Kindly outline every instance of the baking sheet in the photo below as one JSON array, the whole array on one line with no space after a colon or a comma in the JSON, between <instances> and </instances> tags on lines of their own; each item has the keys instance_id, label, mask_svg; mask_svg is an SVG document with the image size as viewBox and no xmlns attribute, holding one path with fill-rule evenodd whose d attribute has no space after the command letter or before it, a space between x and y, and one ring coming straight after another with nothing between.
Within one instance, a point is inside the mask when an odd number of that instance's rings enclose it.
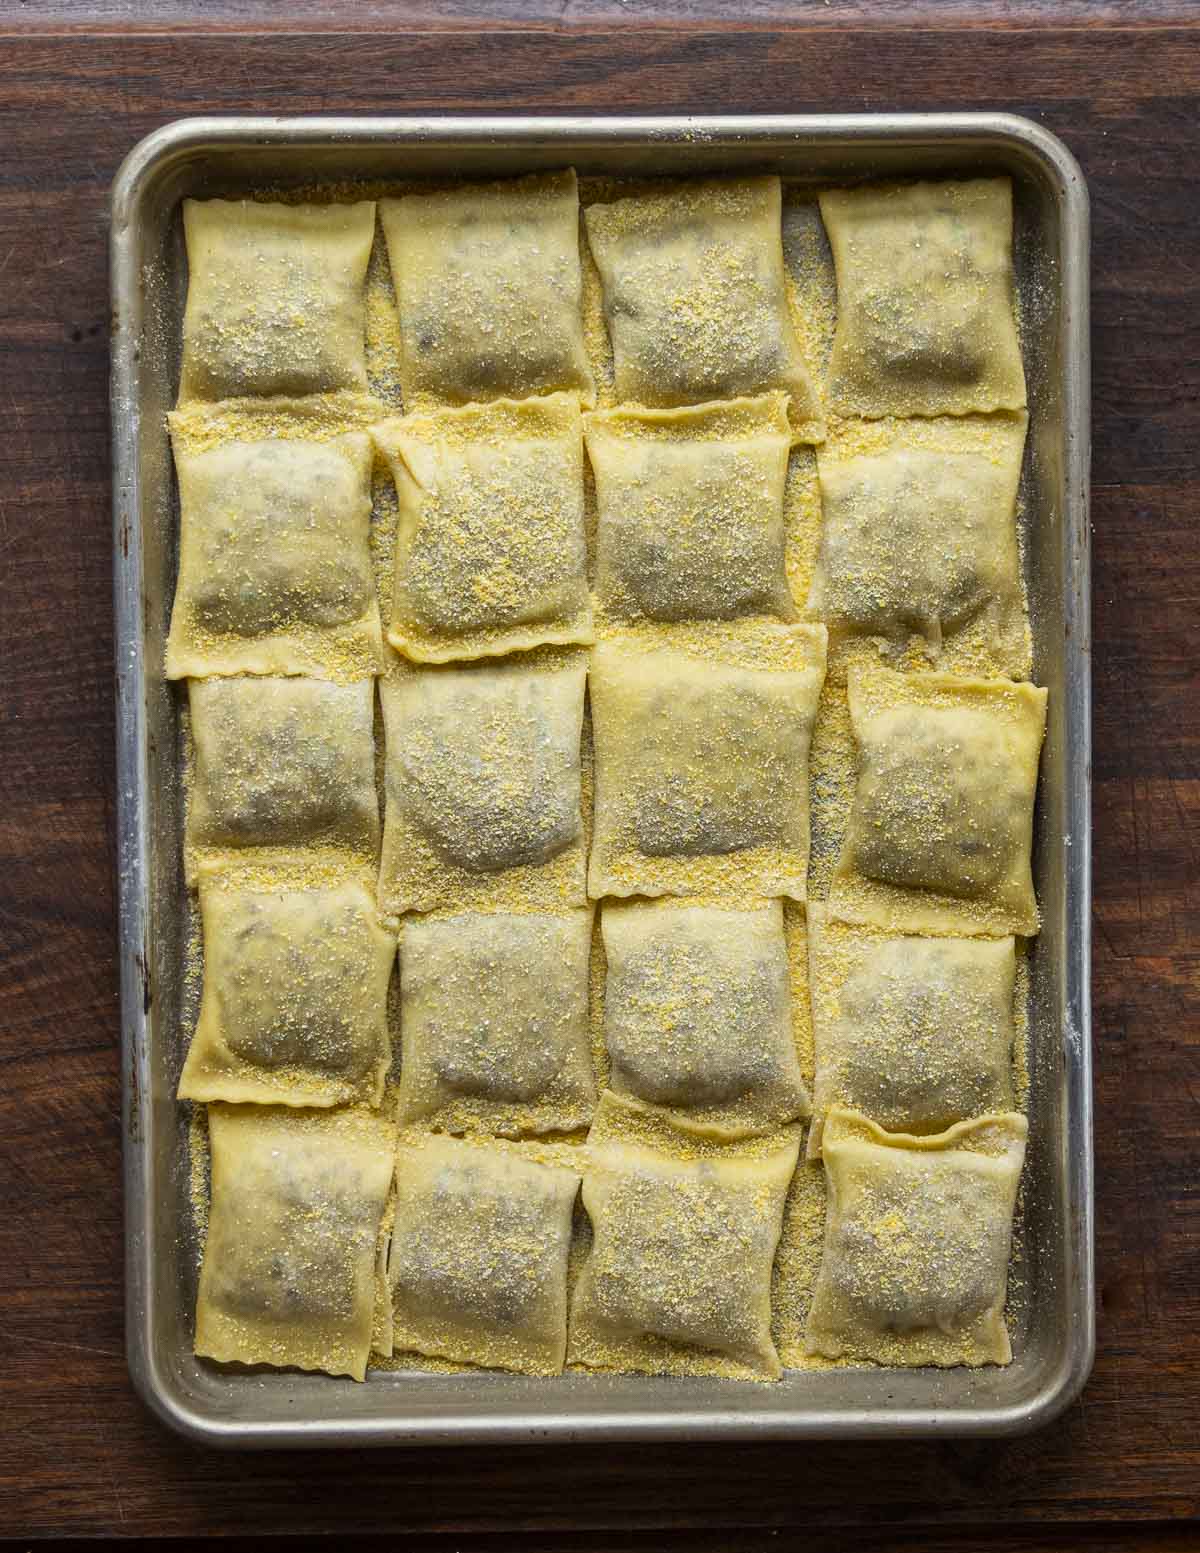
<instances>
[{"instance_id":1,"label":"baking sheet","mask_svg":"<svg viewBox=\"0 0 1200 1553\"><path fill-rule=\"evenodd\" d=\"M114 509L117 630L120 895L126 1146L128 1344L131 1374L144 1399L170 1424L199 1439L241 1445L403 1443L580 1438L689 1438L1017 1432L1051 1418L1083 1385L1092 1355L1090 1039L1088 942L1090 897L1087 474L1088 443L1087 202L1081 174L1061 143L1028 121L999 115L882 115L865 117L650 119L234 119L181 121L153 134L131 153L114 183L112 213ZM175 517L165 420L176 380L184 285L178 201L282 185L496 175L571 164L584 175L625 177L772 170L800 183L871 177L1008 173L1014 178L1018 271L1032 415L1023 493L1030 520L1026 559L1035 645L1034 679L1051 690L1035 835L1035 874L1045 925L1030 954L1030 1146L1025 1179L1023 1298L1012 1365L1003 1369L793 1371L769 1388L712 1379L568 1374L550 1381L490 1373L374 1373L364 1386L339 1386L320 1376L220 1371L191 1355L195 1262L191 1231L187 1109L174 1102L174 1055L188 983L188 901L180 865L181 808L179 703L163 679L162 660L175 564Z\"/></svg>"}]
</instances>

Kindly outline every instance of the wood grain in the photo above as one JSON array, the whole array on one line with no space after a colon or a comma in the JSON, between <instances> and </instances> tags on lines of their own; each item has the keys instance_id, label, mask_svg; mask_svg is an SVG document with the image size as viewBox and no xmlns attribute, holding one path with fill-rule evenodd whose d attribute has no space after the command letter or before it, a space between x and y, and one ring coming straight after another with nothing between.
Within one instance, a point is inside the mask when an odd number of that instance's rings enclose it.
<instances>
[{"instance_id":1,"label":"wood grain","mask_svg":"<svg viewBox=\"0 0 1200 1553\"><path fill-rule=\"evenodd\" d=\"M17 1536L364 1533L420 1533L409 1546L511 1547L556 1549L810 1547L827 1527L858 1528L877 1547L919 1545L931 1553L985 1527L992 1546L1184 1546L1162 1526L1126 1536L1118 1522L1184 1523L1200 1510L1200 1104L1200 525L1200 208L1193 183L1200 144L1200 35L1193 27L1143 24L1132 30L1019 24L994 7L987 28L775 26L743 31L669 27L298 35L15 36L0 39L0 645L0 1533ZM121 156L155 125L192 111L857 111L896 108L1004 108L1029 114L1061 134L1080 158L1094 195L1096 1000L1100 1351L1093 1383L1065 1419L1028 1441L865 1446L611 1447L233 1457L193 1447L162 1432L130 1394L122 1353L117 1022L112 865L113 743L107 404L106 189Z\"/></svg>"},{"instance_id":2,"label":"wood grain","mask_svg":"<svg viewBox=\"0 0 1200 1553\"><path fill-rule=\"evenodd\" d=\"M310 32L491 29L573 31L605 27L773 27L804 22L826 28L851 24L913 28L949 25L978 28L1030 25L1140 28L1200 21L1200 9L1193 0L981 0L757 0L485 0L355 0L347 5L325 0L221 0L85 0L0 0L0 21L26 33L201 31Z\"/></svg>"}]
</instances>

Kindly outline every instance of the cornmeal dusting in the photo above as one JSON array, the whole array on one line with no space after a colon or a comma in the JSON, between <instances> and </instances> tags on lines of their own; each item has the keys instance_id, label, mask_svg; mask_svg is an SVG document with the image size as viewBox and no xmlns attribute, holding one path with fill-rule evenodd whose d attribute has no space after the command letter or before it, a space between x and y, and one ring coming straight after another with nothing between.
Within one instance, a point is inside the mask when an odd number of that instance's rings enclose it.
<instances>
[{"instance_id":1,"label":"cornmeal dusting","mask_svg":"<svg viewBox=\"0 0 1200 1553\"><path fill-rule=\"evenodd\" d=\"M1011 193L1004 179L813 193L772 179L577 181L570 170L492 184L362 184L268 191L251 201L191 203L183 393L169 424L177 460L291 472L287 499L218 501L206 521L207 557L182 565L172 672L194 677L181 715L188 882L202 891L207 974L201 995L200 911L189 901L183 1094L220 1102L191 1111L188 1167L202 1272L196 1350L212 1357L357 1375L377 1369L621 1370L752 1379L841 1364L1003 1363L1026 1300L1019 1179L1029 1081L1030 964L1022 934L1037 931L1026 840L1045 699L1032 685L1023 561L1025 389L1012 306ZM353 464L356 493L331 494L338 458Z\"/></svg>"}]
</instances>

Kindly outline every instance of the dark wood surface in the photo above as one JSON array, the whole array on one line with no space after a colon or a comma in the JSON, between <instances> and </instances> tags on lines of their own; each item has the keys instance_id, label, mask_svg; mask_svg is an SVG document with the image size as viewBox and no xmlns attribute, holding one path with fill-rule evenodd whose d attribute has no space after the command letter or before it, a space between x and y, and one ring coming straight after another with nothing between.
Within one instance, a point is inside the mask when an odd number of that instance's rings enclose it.
<instances>
[{"instance_id":1,"label":"dark wood surface","mask_svg":"<svg viewBox=\"0 0 1200 1553\"><path fill-rule=\"evenodd\" d=\"M479 1547L708 1549L917 1546L934 1553L970 1534L993 1548L1193 1546L1200 1489L1200 615L1200 37L1183 6L1072 6L1066 27L1043 5L975 7L971 28L938 26L939 10L962 20L963 5L923 5L924 26L896 25L896 8L835 0L834 17L882 15L880 25L829 25L823 5L759 5L769 27L698 26L696 3L640 8L628 0L636 25L587 23L587 6L562 4L572 23L476 31L485 4L447 6L458 31L311 36L172 33L198 6L7 6L14 37L0 36L0 1451L0 1536L374 1533L420 1533L407 1547ZM1069 1415L1037 1437L1009 1442L524 1449L235 1457L194 1447L164 1433L130 1394L122 1354L120 1157L112 822L114 798L107 403L106 189L123 153L153 126L191 111L468 111L487 107L518 111L1016 109L1055 129L1077 154L1091 183L1094 219L1095 903L1099 1354L1093 1381ZM108 32L50 36L84 17ZM1136 26L1084 25L1125 10Z\"/></svg>"}]
</instances>

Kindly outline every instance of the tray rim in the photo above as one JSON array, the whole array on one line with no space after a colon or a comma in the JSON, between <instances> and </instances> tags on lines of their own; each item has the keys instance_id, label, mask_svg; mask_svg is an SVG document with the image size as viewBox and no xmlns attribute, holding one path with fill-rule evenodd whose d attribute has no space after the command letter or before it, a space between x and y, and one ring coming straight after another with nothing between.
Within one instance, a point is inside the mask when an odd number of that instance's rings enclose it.
<instances>
[{"instance_id":1,"label":"tray rim","mask_svg":"<svg viewBox=\"0 0 1200 1553\"><path fill-rule=\"evenodd\" d=\"M199 1443L248 1447L544 1442L556 1440L925 1437L1021 1434L1048 1424L1078 1396L1090 1373L1095 1351L1090 963L1091 846L1090 563L1088 488L1090 450L1089 201L1082 170L1062 140L1032 120L1012 113L874 113L870 114L722 115L190 116L145 135L121 163L110 191L111 380L116 688L117 834L127 1361L133 1386L150 1410L170 1428ZM1062 225L1063 525L1073 550L1063 596L1065 723L1072 755L1066 763L1064 804L1072 845L1064 893L1064 1105L1065 1183L1072 1212L1065 1255L1077 1295L1058 1365L1032 1400L1005 1406L756 1410L744 1392L729 1406L698 1404L686 1413L621 1408L582 1415L536 1409L440 1418L398 1407L386 1418L319 1418L242 1422L206 1414L176 1394L151 1332L152 1247L145 1210L151 1186L149 1037L152 994L149 934L150 798L143 642L142 543L138 464L141 423L135 389L141 315L136 237L141 202L165 163L212 147L441 144L542 145L548 140L644 144L796 142L942 146L969 141L1017 149L1053 181Z\"/></svg>"}]
</instances>

